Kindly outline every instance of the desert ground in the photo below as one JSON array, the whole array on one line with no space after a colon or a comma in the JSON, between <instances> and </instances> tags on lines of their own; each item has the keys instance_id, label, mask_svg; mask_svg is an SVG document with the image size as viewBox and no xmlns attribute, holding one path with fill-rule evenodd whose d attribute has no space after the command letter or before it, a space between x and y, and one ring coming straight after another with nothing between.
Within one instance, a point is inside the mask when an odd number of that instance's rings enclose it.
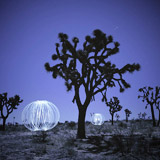
<instances>
[{"instance_id":1,"label":"desert ground","mask_svg":"<svg viewBox=\"0 0 160 160\"><path fill-rule=\"evenodd\" d=\"M122 121L115 121L113 127L110 122L106 122L100 126L93 126L90 122L86 122L86 139L76 139L77 125L75 122L71 122L59 123L56 127L49 131L43 132L32 132L28 130L22 125L11 125L6 127L6 131L0 131L0 160L160 160L160 127L152 127L152 121L146 120L132 120L128 122Z\"/></svg>"}]
</instances>

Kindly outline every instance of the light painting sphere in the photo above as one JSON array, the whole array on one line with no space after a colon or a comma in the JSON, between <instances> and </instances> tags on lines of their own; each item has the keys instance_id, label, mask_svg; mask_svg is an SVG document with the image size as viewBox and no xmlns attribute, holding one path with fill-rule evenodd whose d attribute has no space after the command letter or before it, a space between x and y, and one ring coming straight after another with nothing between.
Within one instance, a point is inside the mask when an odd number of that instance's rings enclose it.
<instances>
[{"instance_id":1,"label":"light painting sphere","mask_svg":"<svg viewBox=\"0 0 160 160\"><path fill-rule=\"evenodd\" d=\"M46 131L51 129L55 127L57 124L60 118L60 115L58 109L53 103L43 100L37 100L39 101L35 101L27 105L24 109L22 113L22 121L25 127L32 131Z\"/></svg>"},{"instance_id":2,"label":"light painting sphere","mask_svg":"<svg viewBox=\"0 0 160 160\"><path fill-rule=\"evenodd\" d=\"M94 113L93 115L92 113L91 119L91 123L94 125L102 125L103 124L105 119L103 115L99 113Z\"/></svg>"}]
</instances>

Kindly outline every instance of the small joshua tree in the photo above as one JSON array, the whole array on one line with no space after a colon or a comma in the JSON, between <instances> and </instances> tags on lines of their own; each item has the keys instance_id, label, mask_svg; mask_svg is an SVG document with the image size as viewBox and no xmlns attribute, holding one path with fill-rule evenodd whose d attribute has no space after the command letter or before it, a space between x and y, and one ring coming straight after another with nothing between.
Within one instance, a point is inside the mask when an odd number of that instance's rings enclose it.
<instances>
[{"instance_id":1,"label":"small joshua tree","mask_svg":"<svg viewBox=\"0 0 160 160\"><path fill-rule=\"evenodd\" d=\"M154 126L156 126L156 123L154 111L154 105L159 111L159 119L158 124L159 126L160 118L160 110L159 106L160 100L160 87L156 86L155 88L155 92L154 89L151 87L144 87L139 89L139 92L142 92L142 95L139 95L138 98L142 98L143 103L144 102L146 101L147 103L145 108L148 108L146 107L150 106L151 110L153 125Z\"/></svg>"},{"instance_id":2,"label":"small joshua tree","mask_svg":"<svg viewBox=\"0 0 160 160\"><path fill-rule=\"evenodd\" d=\"M118 121L120 117L117 113L115 116L117 120Z\"/></svg>"},{"instance_id":3,"label":"small joshua tree","mask_svg":"<svg viewBox=\"0 0 160 160\"><path fill-rule=\"evenodd\" d=\"M126 122L128 122L128 117L131 116L129 115L133 113L128 109L123 110L125 111L126 117Z\"/></svg>"},{"instance_id":4,"label":"small joshua tree","mask_svg":"<svg viewBox=\"0 0 160 160\"><path fill-rule=\"evenodd\" d=\"M144 121L147 114L145 112L142 114L142 119L143 117Z\"/></svg>"},{"instance_id":5,"label":"small joshua tree","mask_svg":"<svg viewBox=\"0 0 160 160\"><path fill-rule=\"evenodd\" d=\"M114 114L122 109L122 106L119 104L120 102L117 97L113 97L113 101L112 99L112 97L108 103L106 99L106 104L109 108L109 111L111 115L112 119L111 118L112 122L112 126L113 124Z\"/></svg>"},{"instance_id":6,"label":"small joshua tree","mask_svg":"<svg viewBox=\"0 0 160 160\"><path fill-rule=\"evenodd\" d=\"M18 109L15 107L17 106L24 101L19 99L21 98L17 95L16 95L13 97L7 98L7 93L2 93L4 94L0 94L0 108L1 116L3 120L2 130L5 130L6 119L8 118L9 114L10 114L12 113L14 109ZM6 115L4 112L5 108L6 110Z\"/></svg>"},{"instance_id":7,"label":"small joshua tree","mask_svg":"<svg viewBox=\"0 0 160 160\"><path fill-rule=\"evenodd\" d=\"M142 115L141 111L138 115L138 119L141 120L142 119Z\"/></svg>"}]
</instances>

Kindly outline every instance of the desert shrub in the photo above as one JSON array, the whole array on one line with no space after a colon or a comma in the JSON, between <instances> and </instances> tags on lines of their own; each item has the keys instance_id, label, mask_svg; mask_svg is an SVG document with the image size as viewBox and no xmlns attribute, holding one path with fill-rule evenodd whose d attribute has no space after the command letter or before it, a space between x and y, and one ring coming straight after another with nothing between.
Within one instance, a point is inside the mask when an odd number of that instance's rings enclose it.
<instances>
[{"instance_id":1,"label":"desert shrub","mask_svg":"<svg viewBox=\"0 0 160 160\"><path fill-rule=\"evenodd\" d=\"M32 141L35 143L44 143L48 141L48 139L47 141L48 135L46 131L36 131L38 132L34 132L32 135Z\"/></svg>"},{"instance_id":2,"label":"desert shrub","mask_svg":"<svg viewBox=\"0 0 160 160\"><path fill-rule=\"evenodd\" d=\"M122 122L121 121L118 125L118 126L123 128L127 128L127 124Z\"/></svg>"},{"instance_id":3,"label":"desert shrub","mask_svg":"<svg viewBox=\"0 0 160 160\"><path fill-rule=\"evenodd\" d=\"M37 146L36 144L31 152L35 153L37 157L38 156L42 156L46 154L47 152L46 145L44 144L40 144L42 145L37 144Z\"/></svg>"},{"instance_id":4,"label":"desert shrub","mask_svg":"<svg viewBox=\"0 0 160 160\"><path fill-rule=\"evenodd\" d=\"M148 149L147 148L148 144L147 146L147 142L144 136L141 136L136 139L136 144L134 150L135 153L140 154L146 153Z\"/></svg>"},{"instance_id":5,"label":"desert shrub","mask_svg":"<svg viewBox=\"0 0 160 160\"><path fill-rule=\"evenodd\" d=\"M126 152L129 153L132 151L134 150L132 150L134 145L135 145L135 139L133 135L129 135L131 136L126 137L125 142Z\"/></svg>"},{"instance_id":6,"label":"desert shrub","mask_svg":"<svg viewBox=\"0 0 160 160\"><path fill-rule=\"evenodd\" d=\"M71 132L69 129L67 130L63 130L59 132L56 134L52 134L52 133L51 131L50 138L51 141L48 141L47 145L48 144L49 144L53 146L55 147L53 148L62 148L66 147L65 148L69 147L73 147L74 146L75 138L76 140L76 135L72 133Z\"/></svg>"},{"instance_id":7,"label":"desert shrub","mask_svg":"<svg viewBox=\"0 0 160 160\"><path fill-rule=\"evenodd\" d=\"M58 125L63 125L63 123L59 122L58 121Z\"/></svg>"},{"instance_id":8,"label":"desert shrub","mask_svg":"<svg viewBox=\"0 0 160 160\"><path fill-rule=\"evenodd\" d=\"M70 122L66 121L65 120L65 124L68 124Z\"/></svg>"},{"instance_id":9,"label":"desert shrub","mask_svg":"<svg viewBox=\"0 0 160 160\"><path fill-rule=\"evenodd\" d=\"M96 129L95 129L94 125L90 124L87 126L86 127L86 133L89 134L95 134L96 133Z\"/></svg>"},{"instance_id":10,"label":"desert shrub","mask_svg":"<svg viewBox=\"0 0 160 160\"><path fill-rule=\"evenodd\" d=\"M134 119L133 119L129 121L131 125L135 124L136 120Z\"/></svg>"},{"instance_id":11,"label":"desert shrub","mask_svg":"<svg viewBox=\"0 0 160 160\"><path fill-rule=\"evenodd\" d=\"M86 126L91 124L92 123L88 121L84 122L86 123Z\"/></svg>"},{"instance_id":12,"label":"desert shrub","mask_svg":"<svg viewBox=\"0 0 160 160\"><path fill-rule=\"evenodd\" d=\"M6 131L11 132L19 132L23 131L24 132L28 132L28 129L23 125L6 125Z\"/></svg>"},{"instance_id":13,"label":"desert shrub","mask_svg":"<svg viewBox=\"0 0 160 160\"><path fill-rule=\"evenodd\" d=\"M67 155L64 157L68 157L67 156L71 158L72 157L76 157L77 153L73 148L70 147L65 149Z\"/></svg>"},{"instance_id":14,"label":"desert shrub","mask_svg":"<svg viewBox=\"0 0 160 160\"><path fill-rule=\"evenodd\" d=\"M110 139L113 149L114 152L120 152L122 155L127 154L133 152L133 148L135 145L135 137L133 136L129 136L117 135L113 135L111 139Z\"/></svg>"},{"instance_id":15,"label":"desert shrub","mask_svg":"<svg viewBox=\"0 0 160 160\"><path fill-rule=\"evenodd\" d=\"M74 121L70 121L72 122L68 123L68 127L72 129L75 128L76 124Z\"/></svg>"},{"instance_id":16,"label":"desert shrub","mask_svg":"<svg viewBox=\"0 0 160 160\"><path fill-rule=\"evenodd\" d=\"M105 122L107 123L104 123L104 124L100 126L98 125L99 126L93 125L90 123L90 124L86 126L86 133L89 134L95 134L93 135L100 134L105 134L112 133L112 132L116 125L114 126L113 126L109 123Z\"/></svg>"},{"instance_id":17,"label":"desert shrub","mask_svg":"<svg viewBox=\"0 0 160 160\"><path fill-rule=\"evenodd\" d=\"M73 147L76 140L74 137L69 136L68 138L67 136L64 144L64 147Z\"/></svg>"},{"instance_id":18,"label":"desert shrub","mask_svg":"<svg viewBox=\"0 0 160 160\"><path fill-rule=\"evenodd\" d=\"M74 150L75 144L76 139L75 138L71 136L66 136L68 137L63 137L63 141L64 139L63 143L62 141L65 155L65 157L71 157L69 158L74 157L77 155L77 152Z\"/></svg>"},{"instance_id":19,"label":"desert shrub","mask_svg":"<svg viewBox=\"0 0 160 160\"><path fill-rule=\"evenodd\" d=\"M57 124L55 127L50 130L51 131L55 134L56 134L60 131L63 130L64 126L65 125Z\"/></svg>"},{"instance_id":20,"label":"desert shrub","mask_svg":"<svg viewBox=\"0 0 160 160\"><path fill-rule=\"evenodd\" d=\"M121 152L123 155L124 151L124 145L123 141L122 136L118 135L113 135L111 139L110 139L114 152Z\"/></svg>"},{"instance_id":21,"label":"desert shrub","mask_svg":"<svg viewBox=\"0 0 160 160\"><path fill-rule=\"evenodd\" d=\"M148 137L151 138L154 130L152 127L149 127L147 130Z\"/></svg>"},{"instance_id":22,"label":"desert shrub","mask_svg":"<svg viewBox=\"0 0 160 160\"><path fill-rule=\"evenodd\" d=\"M104 134L108 133L112 133L112 128L108 126L104 126L101 130L102 133Z\"/></svg>"},{"instance_id":23,"label":"desert shrub","mask_svg":"<svg viewBox=\"0 0 160 160\"><path fill-rule=\"evenodd\" d=\"M127 132L128 130L128 135L131 136L133 136L137 129L136 130L136 125L132 123L131 122L130 127L129 125Z\"/></svg>"},{"instance_id":24,"label":"desert shrub","mask_svg":"<svg viewBox=\"0 0 160 160\"><path fill-rule=\"evenodd\" d=\"M112 130L112 134L115 135L121 135L119 136L123 135L124 130L122 128L118 127L114 127Z\"/></svg>"}]
</instances>

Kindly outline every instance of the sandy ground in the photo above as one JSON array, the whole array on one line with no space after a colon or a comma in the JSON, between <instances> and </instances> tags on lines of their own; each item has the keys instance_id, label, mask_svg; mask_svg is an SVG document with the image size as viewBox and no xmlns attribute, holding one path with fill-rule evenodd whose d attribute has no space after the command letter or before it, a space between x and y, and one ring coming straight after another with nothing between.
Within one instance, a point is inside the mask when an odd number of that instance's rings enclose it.
<instances>
[{"instance_id":1,"label":"sandy ground","mask_svg":"<svg viewBox=\"0 0 160 160\"><path fill-rule=\"evenodd\" d=\"M126 122L116 122L113 127L110 122L106 122L103 126L94 126L88 122L86 125L86 132L87 138L81 140L76 138L77 124L71 123L58 124L54 129L46 132L31 132L23 126L8 126L6 131L0 131L0 160L65 160L118 160L116 159L125 160L143 160L141 159L150 160L160 160L160 127L154 127L153 129L151 122L139 122L133 121L135 122L124 123Z\"/></svg>"}]
</instances>

